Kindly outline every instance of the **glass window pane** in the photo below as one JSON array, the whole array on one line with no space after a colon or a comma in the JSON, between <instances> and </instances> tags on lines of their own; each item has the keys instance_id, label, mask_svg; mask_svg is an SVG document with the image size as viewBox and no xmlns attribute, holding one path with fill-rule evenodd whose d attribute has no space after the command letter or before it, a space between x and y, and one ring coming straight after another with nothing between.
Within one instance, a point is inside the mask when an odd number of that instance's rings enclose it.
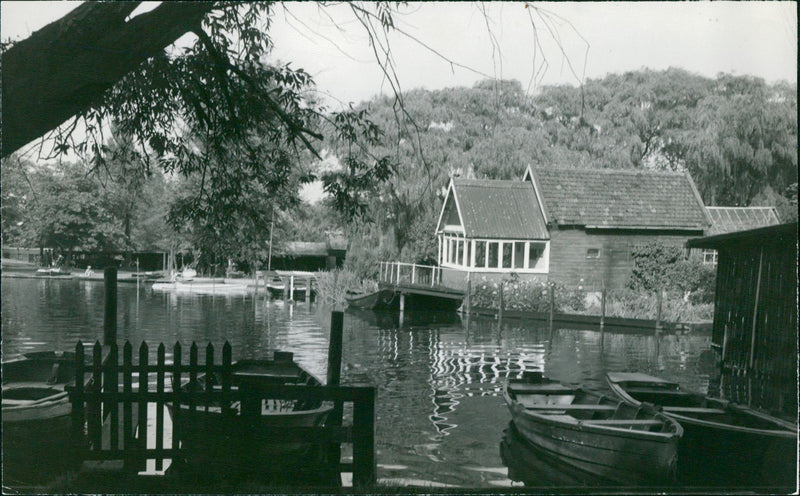
<instances>
[{"instance_id":1,"label":"glass window pane","mask_svg":"<svg viewBox=\"0 0 800 496\"><path fill-rule=\"evenodd\" d=\"M505 242L501 245L503 246L502 251L503 255L502 260L502 268L512 268L512 255L513 243Z\"/></svg>"},{"instance_id":2,"label":"glass window pane","mask_svg":"<svg viewBox=\"0 0 800 496\"><path fill-rule=\"evenodd\" d=\"M457 257L455 261L455 263L460 265L463 264L464 246L464 241L462 240L458 240L457 243L458 248L457 249Z\"/></svg>"},{"instance_id":3,"label":"glass window pane","mask_svg":"<svg viewBox=\"0 0 800 496\"><path fill-rule=\"evenodd\" d=\"M498 252L499 248L498 246L498 242L488 242L488 258L489 256L488 265L489 268L498 268Z\"/></svg>"},{"instance_id":4,"label":"glass window pane","mask_svg":"<svg viewBox=\"0 0 800 496\"><path fill-rule=\"evenodd\" d=\"M468 267L472 265L471 262L471 251L472 243L471 239L466 241L465 258L464 265Z\"/></svg>"},{"instance_id":5,"label":"glass window pane","mask_svg":"<svg viewBox=\"0 0 800 496\"><path fill-rule=\"evenodd\" d=\"M532 269L535 268L537 263L541 257L543 253L543 246L539 244L531 243L529 248L529 252L528 267Z\"/></svg>"},{"instance_id":6,"label":"glass window pane","mask_svg":"<svg viewBox=\"0 0 800 496\"><path fill-rule=\"evenodd\" d=\"M481 268L485 267L486 245L486 241L476 241L475 264L476 267Z\"/></svg>"},{"instance_id":7,"label":"glass window pane","mask_svg":"<svg viewBox=\"0 0 800 496\"><path fill-rule=\"evenodd\" d=\"M514 268L524 268L525 257L524 250L525 246L525 242L514 242Z\"/></svg>"}]
</instances>

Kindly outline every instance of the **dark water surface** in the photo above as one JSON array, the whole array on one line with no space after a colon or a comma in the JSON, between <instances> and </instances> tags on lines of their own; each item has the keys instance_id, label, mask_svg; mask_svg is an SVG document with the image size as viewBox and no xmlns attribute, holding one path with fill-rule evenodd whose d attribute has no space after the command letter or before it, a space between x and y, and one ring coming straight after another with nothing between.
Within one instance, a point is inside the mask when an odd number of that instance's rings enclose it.
<instances>
[{"instance_id":1,"label":"dark water surface","mask_svg":"<svg viewBox=\"0 0 800 496\"><path fill-rule=\"evenodd\" d=\"M552 333L545 324L510 320L502 322L485 318L468 318L454 314L406 314L401 326L397 315L347 312L345 316L342 382L371 382L377 386L377 456L379 480L391 484L424 484L484 488L512 486L499 451L510 417L501 395L504 380L525 370L541 370L551 378L603 390L606 371L642 371L676 381L689 388L706 392L714 367L710 349L710 333L666 334L657 338L650 333L604 333L591 330L555 329ZM251 295L187 295L152 291L149 285L118 285L118 341L130 340L136 348L145 339L154 355L157 342L165 342L168 351L177 340L185 349L195 340L201 347L210 342L219 347L227 340L232 344L234 359L260 357L276 349L294 352L296 360L323 379L326 374L330 311L300 302L290 305ZM4 357L27 351L74 348L76 342L102 340L104 290L101 282L2 278L2 352ZM562 473L541 474L541 485L559 485Z\"/></svg>"}]
</instances>

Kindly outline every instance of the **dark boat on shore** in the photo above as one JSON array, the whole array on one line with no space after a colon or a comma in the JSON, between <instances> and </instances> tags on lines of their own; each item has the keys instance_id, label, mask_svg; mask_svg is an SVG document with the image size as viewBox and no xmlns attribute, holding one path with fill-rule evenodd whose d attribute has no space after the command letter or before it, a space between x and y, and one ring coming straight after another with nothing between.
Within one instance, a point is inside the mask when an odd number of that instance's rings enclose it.
<instances>
[{"instance_id":1,"label":"dark boat on shore","mask_svg":"<svg viewBox=\"0 0 800 496\"><path fill-rule=\"evenodd\" d=\"M660 406L663 413L679 422L684 430L684 436L679 445L679 478L683 484L700 485L779 487L795 486L797 479L797 426L792 423L729 401L682 390L677 383L640 373L607 373L607 381L612 391L621 399L637 405L646 402Z\"/></svg>"},{"instance_id":2,"label":"dark boat on shore","mask_svg":"<svg viewBox=\"0 0 800 496\"><path fill-rule=\"evenodd\" d=\"M614 484L629 486L658 486L674 483L677 464L677 447L683 431L678 423L653 409L632 404L581 388L568 386L543 377L541 373L525 373L522 380L508 380L504 389L504 398L510 410L513 424L520 436L539 450L563 463Z\"/></svg>"},{"instance_id":3,"label":"dark boat on shore","mask_svg":"<svg viewBox=\"0 0 800 496\"><path fill-rule=\"evenodd\" d=\"M174 429L187 454L185 461L188 467L196 471L218 470L222 473L267 472L273 473L288 470L298 470L325 458L319 443L301 441L277 442L272 437L283 429L295 427L311 427L323 425L333 406L318 401L274 400L261 400L260 413L256 421L241 416L242 404L238 401L223 404L217 401L207 405L200 399L196 405L168 403ZM274 358L266 360L243 360L233 363L232 389L237 389L243 380L268 384L322 386L321 382L293 360L293 353L275 352ZM221 378L215 373L209 380L202 374L195 383L186 380L179 386L182 391L205 391L207 382L211 384L212 390L221 391Z\"/></svg>"},{"instance_id":4,"label":"dark boat on shore","mask_svg":"<svg viewBox=\"0 0 800 496\"><path fill-rule=\"evenodd\" d=\"M2 366L2 448L4 472L9 468L23 470L27 473L47 472L67 465L72 461L69 453L72 447L70 440L70 427L71 405L65 387L75 381L75 353L46 351L22 354L3 361Z\"/></svg>"}]
</instances>

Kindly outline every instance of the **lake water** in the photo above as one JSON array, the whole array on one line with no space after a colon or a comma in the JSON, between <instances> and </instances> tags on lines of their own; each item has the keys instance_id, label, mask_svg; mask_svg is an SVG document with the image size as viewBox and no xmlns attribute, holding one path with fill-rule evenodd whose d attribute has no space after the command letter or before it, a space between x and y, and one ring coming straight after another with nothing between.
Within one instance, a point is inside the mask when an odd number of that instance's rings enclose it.
<instances>
[{"instance_id":1,"label":"lake water","mask_svg":"<svg viewBox=\"0 0 800 496\"><path fill-rule=\"evenodd\" d=\"M342 383L372 383L378 387L376 441L379 480L391 484L423 484L483 488L510 486L507 470L500 456L500 445L511 418L500 393L505 379L527 370L541 370L549 377L595 389L605 389L603 376L608 371L641 371L674 380L689 388L706 392L714 370L710 332L660 335L606 332L603 340L597 330L549 329L546 324L509 320L501 323L491 318L469 318L455 314L405 314L402 326L397 315L345 312ZM130 340L136 349L143 340L147 341L153 354L158 342L165 342L168 351L179 340L185 351L193 340L202 346L211 341L218 350L226 340L232 344L233 358L257 358L277 349L294 352L295 359L321 378L326 374L330 311L301 301L293 305L259 296L187 295L153 291L149 285L118 285L118 341ZM102 340L104 291L102 282L2 278L2 356L23 352L53 349L74 349L76 342ZM542 485L559 484L556 473L543 476Z\"/></svg>"}]
</instances>

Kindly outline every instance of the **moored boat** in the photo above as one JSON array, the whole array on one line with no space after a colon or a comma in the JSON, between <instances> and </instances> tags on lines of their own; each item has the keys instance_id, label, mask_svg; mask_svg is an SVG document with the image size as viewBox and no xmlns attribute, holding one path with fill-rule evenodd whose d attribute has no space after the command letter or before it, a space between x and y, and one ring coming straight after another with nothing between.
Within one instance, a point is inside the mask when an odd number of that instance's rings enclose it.
<instances>
[{"instance_id":1,"label":"moored boat","mask_svg":"<svg viewBox=\"0 0 800 496\"><path fill-rule=\"evenodd\" d=\"M231 283L210 281L212 282L200 281L195 280L193 281L180 281L157 283L153 284L152 289L156 291L170 291L182 293L209 294L241 294L251 292L246 283Z\"/></svg>"},{"instance_id":2,"label":"moored boat","mask_svg":"<svg viewBox=\"0 0 800 496\"><path fill-rule=\"evenodd\" d=\"M659 406L664 414L678 421L684 429L684 436L679 445L679 460L678 475L682 483L690 485L747 486L773 487L795 485L797 480L797 426L792 423L726 400L684 390L676 383L641 373L608 372L606 380L616 396L633 404L651 403Z\"/></svg>"},{"instance_id":3,"label":"moored boat","mask_svg":"<svg viewBox=\"0 0 800 496\"><path fill-rule=\"evenodd\" d=\"M256 421L242 416L242 404L237 401L224 404L217 402L207 405L201 401L191 406L186 402L168 404L173 420L174 431L188 454L186 461L192 469L231 471L235 473L250 471L276 472L302 466L317 458L324 457L321 446L311 440L307 442L276 442L269 437L277 430L294 427L311 427L323 425L333 406L320 402L285 400L261 400L260 414ZM233 364L232 388L238 388L243 380L261 382L268 384L321 386L321 381L294 361L292 353L276 352L270 360L242 360ZM184 391L206 391L206 383L210 384L213 390L221 391L221 378L216 374L207 380L205 376L199 376L197 382L185 381L180 385L172 384Z\"/></svg>"},{"instance_id":4,"label":"moored boat","mask_svg":"<svg viewBox=\"0 0 800 496\"><path fill-rule=\"evenodd\" d=\"M72 446L70 440L70 422L71 406L65 387L75 381L75 354L70 352L59 353L49 351L24 354L2 361L2 449L4 470L9 467L31 473L49 471L53 469L66 466L71 462L69 453Z\"/></svg>"},{"instance_id":5,"label":"moored boat","mask_svg":"<svg viewBox=\"0 0 800 496\"><path fill-rule=\"evenodd\" d=\"M352 291L348 290L345 295L345 299L350 307L374 310L388 309L392 309L397 298L394 291L386 289L381 289L370 293L357 291Z\"/></svg>"},{"instance_id":6,"label":"moored boat","mask_svg":"<svg viewBox=\"0 0 800 496\"><path fill-rule=\"evenodd\" d=\"M541 373L527 372L522 379L507 380L504 390L504 398L509 408L514 426L522 437L538 449L559 461L611 483L630 486L648 486L665 485L674 482L677 463L677 447L683 430L677 422L645 406L634 406L623 401L581 388L570 386L542 377Z\"/></svg>"}]
</instances>

